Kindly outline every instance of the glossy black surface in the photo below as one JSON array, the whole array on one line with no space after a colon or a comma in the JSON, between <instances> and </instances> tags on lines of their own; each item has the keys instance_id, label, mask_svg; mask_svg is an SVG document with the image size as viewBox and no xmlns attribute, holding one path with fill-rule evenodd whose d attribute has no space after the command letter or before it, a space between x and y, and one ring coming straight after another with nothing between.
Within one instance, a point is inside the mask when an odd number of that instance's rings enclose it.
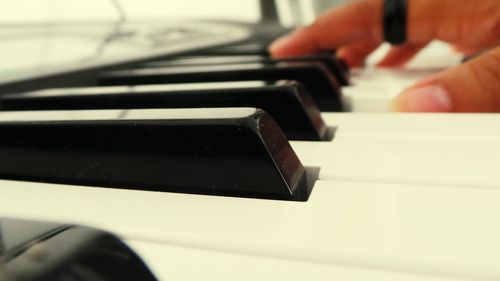
<instances>
[{"instance_id":1,"label":"glossy black surface","mask_svg":"<svg viewBox=\"0 0 500 281\"><path fill-rule=\"evenodd\" d=\"M305 170L287 141L286 137L271 117L263 111L250 108L228 109L174 109L111 111L102 110L90 112L65 111L47 112L43 113L25 112L0 113L0 129L7 138L1 138L0 163L0 178L146 190L293 200L306 200L309 193L306 182Z\"/></svg>"},{"instance_id":2,"label":"glossy black surface","mask_svg":"<svg viewBox=\"0 0 500 281\"><path fill-rule=\"evenodd\" d=\"M256 81L248 83L213 83L214 85L201 84L173 85L163 85L154 88L148 87L112 87L90 88L74 88L7 95L0 97L0 110L44 110L79 109L122 109L145 108L195 108L218 107L253 107L265 109L277 122L289 140L330 140L332 136L330 135L317 107L308 93L298 83L292 82L267 85L263 82Z\"/></svg>"},{"instance_id":3,"label":"glossy black surface","mask_svg":"<svg viewBox=\"0 0 500 281\"><path fill-rule=\"evenodd\" d=\"M216 65L151 68L134 69L106 72L101 74L99 80L101 85L132 85L178 83L234 81L265 80L269 81L282 80L294 80L300 82L313 97L320 110L329 111L340 111L342 108L339 85L333 75L322 63L304 62L281 62L270 64L251 63L243 64Z\"/></svg>"},{"instance_id":4,"label":"glossy black surface","mask_svg":"<svg viewBox=\"0 0 500 281\"><path fill-rule=\"evenodd\" d=\"M171 56L183 54L223 44L227 45L242 40L246 40L253 35L248 32L249 26L227 22L203 21L166 21L126 21L122 23L76 23L56 24L44 23L15 26L10 25L2 26L0 33L2 40L2 62L0 66L0 94L35 90L48 87L89 86L95 85L95 78L99 71L128 67L140 63L156 59L164 59Z\"/></svg>"},{"instance_id":5,"label":"glossy black surface","mask_svg":"<svg viewBox=\"0 0 500 281\"><path fill-rule=\"evenodd\" d=\"M204 55L194 56L177 57L167 60L157 61L145 64L144 67L164 67L175 66L198 65L215 65L226 64L249 63L268 63L291 62L318 62L322 63L334 74L340 85L345 86L349 85L350 75L348 69L345 69L344 65L330 53L320 53L322 54L317 54L293 57L276 59L268 56L258 55L242 55L238 56L234 55L218 56L202 56Z\"/></svg>"},{"instance_id":6,"label":"glossy black surface","mask_svg":"<svg viewBox=\"0 0 500 281\"><path fill-rule=\"evenodd\" d=\"M266 56L270 54L267 49L267 44L262 42L256 41L252 41L248 42L244 42L239 44L233 44L216 48L209 49L199 52L200 55L207 56L229 56L252 55L262 55Z\"/></svg>"},{"instance_id":7,"label":"glossy black surface","mask_svg":"<svg viewBox=\"0 0 500 281\"><path fill-rule=\"evenodd\" d=\"M43 222L19 220L15 219L0 218L0 255L6 256L13 251L15 251L27 244L35 238L52 233L55 233L67 228L67 225Z\"/></svg>"},{"instance_id":8,"label":"glossy black surface","mask_svg":"<svg viewBox=\"0 0 500 281\"><path fill-rule=\"evenodd\" d=\"M0 280L13 281L127 281L155 281L156 279L143 262L135 253L117 238L111 234L94 229L78 226L56 224L5 218L0 218L0 237L5 247L0 254Z\"/></svg>"}]
</instances>

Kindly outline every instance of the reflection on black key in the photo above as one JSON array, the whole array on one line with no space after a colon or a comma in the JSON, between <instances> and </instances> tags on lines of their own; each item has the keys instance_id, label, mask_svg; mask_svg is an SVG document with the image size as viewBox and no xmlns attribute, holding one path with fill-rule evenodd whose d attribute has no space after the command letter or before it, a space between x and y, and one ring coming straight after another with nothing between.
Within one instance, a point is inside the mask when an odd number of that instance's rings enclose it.
<instances>
[{"instance_id":1,"label":"reflection on black key","mask_svg":"<svg viewBox=\"0 0 500 281\"><path fill-rule=\"evenodd\" d=\"M237 44L224 46L217 48L213 48L206 50L198 52L197 53L204 56L219 56L224 55L229 56L252 55L268 55L267 44L263 42L255 41L246 42Z\"/></svg>"},{"instance_id":2,"label":"reflection on black key","mask_svg":"<svg viewBox=\"0 0 500 281\"><path fill-rule=\"evenodd\" d=\"M0 244L4 244L4 248L0 250L0 281L69 281L73 280L100 281L153 281L157 280L141 259L127 246L112 234L95 229L81 226L59 224L4 218L0 218Z\"/></svg>"},{"instance_id":3,"label":"reflection on black key","mask_svg":"<svg viewBox=\"0 0 500 281\"><path fill-rule=\"evenodd\" d=\"M214 109L172 109L118 110L22 112L6 112L0 114L0 129L4 137L0 138L0 176L7 179L25 180L121 188L263 198L294 200L306 200L309 194L306 182L305 170L279 127L266 112L252 108L218 108Z\"/></svg>"},{"instance_id":4,"label":"reflection on black key","mask_svg":"<svg viewBox=\"0 0 500 281\"><path fill-rule=\"evenodd\" d=\"M143 65L146 67L164 67L177 66L200 65L234 64L243 63L267 63L290 62L318 62L322 63L334 74L341 86L348 86L350 78L349 70L345 68L342 61L334 57L333 53L321 53L319 54L307 55L294 57L275 59L268 56L251 55L241 56L194 56L178 57L166 60L151 62Z\"/></svg>"},{"instance_id":5,"label":"reflection on black key","mask_svg":"<svg viewBox=\"0 0 500 281\"><path fill-rule=\"evenodd\" d=\"M66 88L5 95L0 97L0 110L53 110L76 109L122 109L145 108L195 108L218 107L254 107L264 109L275 119L290 140L331 140L332 136L325 125L318 109L309 95L300 84L293 82L284 82L272 85L257 81L244 82L208 83L155 85L130 87L124 86L84 88Z\"/></svg>"},{"instance_id":6,"label":"reflection on black key","mask_svg":"<svg viewBox=\"0 0 500 281\"><path fill-rule=\"evenodd\" d=\"M322 63L282 62L273 64L261 64L255 63L206 66L167 67L163 68L150 68L123 70L108 72L101 74L99 80L101 85L128 85L151 84L179 83L233 81L265 80L269 81L282 80L294 80L300 82L313 97L316 103L321 110L328 111L338 111L342 110L340 92L340 88L332 73Z\"/></svg>"}]
</instances>

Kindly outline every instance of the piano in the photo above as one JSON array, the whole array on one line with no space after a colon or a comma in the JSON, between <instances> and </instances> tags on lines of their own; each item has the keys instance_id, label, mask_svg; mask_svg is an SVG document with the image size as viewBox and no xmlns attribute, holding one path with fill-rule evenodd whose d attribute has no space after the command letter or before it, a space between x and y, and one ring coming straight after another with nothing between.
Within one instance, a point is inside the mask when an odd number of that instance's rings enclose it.
<instances>
[{"instance_id":1,"label":"piano","mask_svg":"<svg viewBox=\"0 0 500 281\"><path fill-rule=\"evenodd\" d=\"M273 278L292 280L406 280L410 281L473 280L500 280L500 219L500 187L499 166L500 116L496 114L406 114L386 113L387 104L401 89L425 76L460 62L460 57L439 43L434 43L405 69L376 69L370 66L343 73L350 81L348 86L321 60L272 62L263 51L272 38L286 31L266 21L256 25L217 21L179 23L125 24L117 30L115 26L44 26L2 29L12 55L0 72L0 128L2 141L0 173L0 216L15 218L87 225L114 233L139 255L159 280L248 280ZM264 149L258 149L284 186L270 195L258 180L263 176L245 162L210 162L197 168L217 167L232 172L219 173L215 181L223 179L233 183L242 177L242 188L220 185L182 190L177 188L163 190L151 180L150 167L167 182L181 172L167 172L176 165L161 163L164 155L153 153L164 143L171 143L169 137L151 134L167 128L168 122L214 127L208 117L238 119L236 130L241 132L243 123L259 133ZM221 109L219 104L204 104L202 109L182 109L187 102L170 109L144 104L140 108L130 105L79 108L81 102L90 97L163 93L173 92L214 94L224 89L263 88L265 94L285 85L295 91L307 88L308 78L274 74L267 78L254 73L256 69L299 69L303 65L327 71L333 89L340 89L325 106L315 89L310 97L319 109L313 120L321 119L327 133L317 140L291 139L285 127L286 117L266 124L266 114L250 105L226 100L232 109ZM48 33L53 34L50 45L74 49L68 57L53 56L55 60L28 64L13 51ZM179 129L189 144L228 154L227 159L237 159L232 152L244 153L248 148L236 148L231 145L244 142L236 133L230 147L210 142L225 135L191 134ZM215 77L222 68L226 77L233 71L249 75L229 82L216 78L198 84L190 74L203 72ZM127 129L144 126L140 120L161 126L132 137ZM204 182L211 174L184 174L185 182ZM125 169L112 179L113 166L99 166L101 160ZM120 145L137 154L112 156ZM295 167L293 173L307 176L307 181L288 174L285 164ZM278 157L271 147L286 148L286 157ZM99 127L100 122L111 124L108 131ZM212 153L199 161L217 160ZM274 130L269 134L258 130L269 126ZM114 135L124 141L113 146ZM192 165L183 165L181 170L191 171ZM125 175L133 180L120 182ZM190 141L196 137L207 142ZM85 165L72 166L77 160ZM289 80L300 80L292 86ZM177 79L185 79L180 87Z\"/></svg>"}]
</instances>

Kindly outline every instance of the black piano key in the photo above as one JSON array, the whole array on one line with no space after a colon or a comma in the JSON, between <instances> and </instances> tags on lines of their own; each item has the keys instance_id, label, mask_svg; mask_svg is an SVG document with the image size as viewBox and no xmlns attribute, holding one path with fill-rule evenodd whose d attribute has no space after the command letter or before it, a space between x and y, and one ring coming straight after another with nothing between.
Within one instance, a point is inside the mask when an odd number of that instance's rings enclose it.
<instances>
[{"instance_id":1,"label":"black piano key","mask_svg":"<svg viewBox=\"0 0 500 281\"><path fill-rule=\"evenodd\" d=\"M263 63L267 61L268 57L259 55L219 56L208 56L193 55L189 56L181 56L169 58L164 60L160 60L148 62L143 64L142 67L147 68L179 66L203 66L207 65L230 64L253 63Z\"/></svg>"},{"instance_id":2,"label":"black piano key","mask_svg":"<svg viewBox=\"0 0 500 281\"><path fill-rule=\"evenodd\" d=\"M0 97L0 109L5 111L20 110L49 110L82 109L122 109L145 108L198 108L221 107L254 107L264 109L275 119L290 140L331 140L332 135L326 126L318 109L309 95L301 85L295 82L284 82L271 85L258 81L249 82L208 83L157 85L153 86L121 87L65 88L5 95Z\"/></svg>"},{"instance_id":3,"label":"black piano key","mask_svg":"<svg viewBox=\"0 0 500 281\"><path fill-rule=\"evenodd\" d=\"M279 60L292 62L296 61L297 62L305 61L303 62L314 61L319 61L324 63L330 70L334 74L341 86L350 86L350 73L348 68L343 65L342 60L336 59L332 53L321 53L319 54L314 54L295 57L285 58Z\"/></svg>"},{"instance_id":4,"label":"black piano key","mask_svg":"<svg viewBox=\"0 0 500 281\"><path fill-rule=\"evenodd\" d=\"M0 130L3 136L0 140L0 177L9 179L147 190L290 200L304 201L308 198L309 192L304 168L289 144L285 136L269 114L254 108L218 108L214 109L160 109L126 110L4 112L0 114Z\"/></svg>"},{"instance_id":5,"label":"black piano key","mask_svg":"<svg viewBox=\"0 0 500 281\"><path fill-rule=\"evenodd\" d=\"M214 48L209 49L197 52L199 54L205 56L231 56L252 55L265 55L265 56L269 55L267 48L268 43L257 41L249 41L251 42L246 42Z\"/></svg>"},{"instance_id":6,"label":"black piano key","mask_svg":"<svg viewBox=\"0 0 500 281\"><path fill-rule=\"evenodd\" d=\"M350 76L350 69L348 64L345 59L340 58L338 59L337 60L338 64L342 70Z\"/></svg>"},{"instance_id":7,"label":"black piano key","mask_svg":"<svg viewBox=\"0 0 500 281\"><path fill-rule=\"evenodd\" d=\"M332 53L320 53L322 54L317 54L277 59L266 56L253 55L239 56L196 56L176 57L171 59L152 62L150 62L144 65L146 67L168 67L172 66L205 65L230 64L247 63L267 63L290 62L318 62L322 63L334 74L341 86L348 86L350 78L349 70L345 68L342 62L336 59Z\"/></svg>"},{"instance_id":8,"label":"black piano key","mask_svg":"<svg viewBox=\"0 0 500 281\"><path fill-rule=\"evenodd\" d=\"M138 280L151 281L157 280L141 259L127 246L112 234L91 228L72 225L58 224L7 218L0 218L0 244L4 244L4 248L0 250L0 280L11 281L64 281L75 280L98 281L134 281Z\"/></svg>"},{"instance_id":9,"label":"black piano key","mask_svg":"<svg viewBox=\"0 0 500 281\"><path fill-rule=\"evenodd\" d=\"M152 84L207 82L238 81L261 80L273 81L280 80L294 80L302 84L313 97L320 110L327 111L339 111L342 109L340 89L338 83L331 72L321 63L305 62L281 62L273 64L263 64L255 63L223 65L191 66L156 68L149 68L121 70L102 73L99 77L99 83L102 85L129 85Z\"/></svg>"}]
</instances>

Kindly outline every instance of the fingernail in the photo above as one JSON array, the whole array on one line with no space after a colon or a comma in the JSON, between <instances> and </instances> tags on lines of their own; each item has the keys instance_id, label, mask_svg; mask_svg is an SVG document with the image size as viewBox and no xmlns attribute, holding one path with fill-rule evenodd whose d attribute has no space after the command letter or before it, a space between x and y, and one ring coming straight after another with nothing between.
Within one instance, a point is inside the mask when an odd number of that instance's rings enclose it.
<instances>
[{"instance_id":1,"label":"fingernail","mask_svg":"<svg viewBox=\"0 0 500 281\"><path fill-rule=\"evenodd\" d=\"M390 106L390 111L413 112L450 112L452 108L451 99L449 94L444 87L437 85L427 85L419 87L412 88L403 92L393 100Z\"/></svg>"}]
</instances>

